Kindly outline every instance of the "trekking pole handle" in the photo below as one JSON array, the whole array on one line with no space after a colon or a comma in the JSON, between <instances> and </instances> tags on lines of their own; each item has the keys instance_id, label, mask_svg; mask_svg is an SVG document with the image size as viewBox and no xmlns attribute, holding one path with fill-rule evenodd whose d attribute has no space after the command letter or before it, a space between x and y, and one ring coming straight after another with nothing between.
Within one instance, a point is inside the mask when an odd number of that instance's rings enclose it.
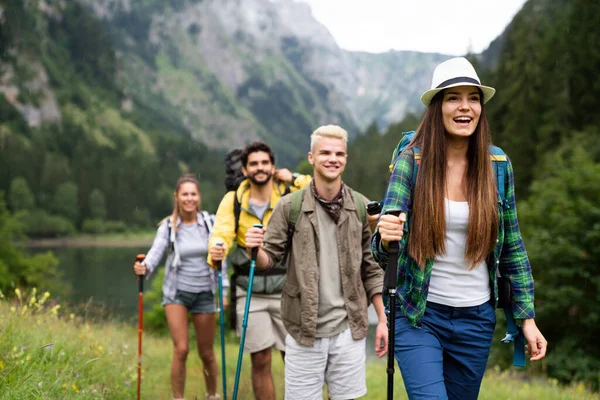
<instances>
[{"instance_id":1,"label":"trekking pole handle","mask_svg":"<svg viewBox=\"0 0 600 400\"><path fill-rule=\"evenodd\" d=\"M388 244L388 265L384 274L384 290L386 290L389 296L391 291L395 291L396 286L398 254L399 252L399 241L390 241ZM386 211L384 215L390 215L399 216L403 210L397 209L391 209Z\"/></svg>"},{"instance_id":2,"label":"trekking pole handle","mask_svg":"<svg viewBox=\"0 0 600 400\"><path fill-rule=\"evenodd\" d=\"M378 202L376 201L372 201L367 204L367 211L368 215L375 215L380 214L382 209L382 205Z\"/></svg>"},{"instance_id":3,"label":"trekking pole handle","mask_svg":"<svg viewBox=\"0 0 600 400\"><path fill-rule=\"evenodd\" d=\"M222 260L217 260L215 261L216 265L218 271L221 271L222 267ZM221 247L223 246L223 242L220 241L215 243L217 247L218 246Z\"/></svg>"},{"instance_id":4,"label":"trekking pole handle","mask_svg":"<svg viewBox=\"0 0 600 400\"><path fill-rule=\"evenodd\" d=\"M259 248L257 247L255 247L251 249L251 258L252 260L256 260L257 258ZM254 229L255 228L262 229L264 225L260 224L253 224Z\"/></svg>"},{"instance_id":5,"label":"trekking pole handle","mask_svg":"<svg viewBox=\"0 0 600 400\"><path fill-rule=\"evenodd\" d=\"M138 282L139 292L143 292L143 286L144 276L142 275L137 275ZM145 254L138 254L136 257L135 261L140 263L144 261L146 256Z\"/></svg>"}]
</instances>

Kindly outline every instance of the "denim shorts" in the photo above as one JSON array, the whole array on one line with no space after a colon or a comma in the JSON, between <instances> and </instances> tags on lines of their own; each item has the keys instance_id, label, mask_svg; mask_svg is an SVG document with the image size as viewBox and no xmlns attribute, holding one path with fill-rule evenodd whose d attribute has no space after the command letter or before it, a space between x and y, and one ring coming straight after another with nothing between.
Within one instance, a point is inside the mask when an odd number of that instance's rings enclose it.
<instances>
[{"instance_id":1,"label":"denim shorts","mask_svg":"<svg viewBox=\"0 0 600 400\"><path fill-rule=\"evenodd\" d=\"M190 313L216 313L217 310L215 302L215 297L213 293L209 291L194 293L183 291L177 289L174 299L163 296L162 306L169 304L176 304L185 306Z\"/></svg>"}]
</instances>

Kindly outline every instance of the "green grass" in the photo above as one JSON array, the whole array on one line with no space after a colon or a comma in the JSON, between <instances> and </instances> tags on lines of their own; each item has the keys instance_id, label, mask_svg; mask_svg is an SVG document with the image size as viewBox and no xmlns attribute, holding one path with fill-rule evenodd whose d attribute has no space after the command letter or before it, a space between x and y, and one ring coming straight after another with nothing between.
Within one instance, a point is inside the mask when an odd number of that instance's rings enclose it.
<instances>
[{"instance_id":1,"label":"green grass","mask_svg":"<svg viewBox=\"0 0 600 400\"><path fill-rule=\"evenodd\" d=\"M80 317L60 311L49 299L42 307L38 306L44 296L22 296L24 300L10 303L0 297L0 399L134 399L136 394L137 374L137 327L135 321L129 324L109 322L99 323L85 321ZM538 378L528 379L517 377L491 369L484 379L480 399L596 399L600 399L599 395L588 393L582 385L560 386L555 381ZM172 347L170 338L156 336L145 333L143 339L143 366L142 399L170 399L169 371ZM363 399L386 399L386 386L385 359L369 361L367 369L368 394ZM186 399L203 399L204 393L201 364L192 343L188 362ZM230 333L226 350L229 399L232 393L238 349L237 339ZM253 399L250 378L250 359L245 355L238 396L240 400ZM273 356L273 370L278 400L283 397L283 364L280 357ZM396 370L395 399L407 399L398 370ZM217 334L215 353L220 365L220 352Z\"/></svg>"}]
</instances>

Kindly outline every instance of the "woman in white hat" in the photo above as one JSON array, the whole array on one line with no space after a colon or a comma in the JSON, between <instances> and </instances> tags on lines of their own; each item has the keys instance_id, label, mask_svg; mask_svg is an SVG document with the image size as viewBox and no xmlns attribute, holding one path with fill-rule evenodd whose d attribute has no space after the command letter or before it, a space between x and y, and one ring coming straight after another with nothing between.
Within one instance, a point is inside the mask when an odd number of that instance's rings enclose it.
<instances>
[{"instance_id":1,"label":"woman in white hat","mask_svg":"<svg viewBox=\"0 0 600 400\"><path fill-rule=\"evenodd\" d=\"M533 282L530 266L520 233L516 213L512 166L502 151L491 144L484 104L494 96L495 89L482 85L472 65L463 57L451 59L437 66L433 75L432 87L420 98L428 109L412 141L396 160L383 204L383 212L394 209L403 210L400 216L382 215L372 242L372 251L377 261L387 263L387 249L390 241L400 241L396 295L395 354L410 399L476 399L485 370L496 322L495 307L498 303L498 274L508 278L513 317L521 324L531 361L540 360L545 356L547 343L534 321Z\"/></svg>"}]
</instances>

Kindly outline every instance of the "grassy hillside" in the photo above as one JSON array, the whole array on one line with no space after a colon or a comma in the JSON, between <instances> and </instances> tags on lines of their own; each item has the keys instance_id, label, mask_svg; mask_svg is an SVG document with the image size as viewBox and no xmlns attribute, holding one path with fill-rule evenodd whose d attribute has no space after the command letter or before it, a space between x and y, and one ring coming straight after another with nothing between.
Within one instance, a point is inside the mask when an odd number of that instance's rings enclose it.
<instances>
[{"instance_id":1,"label":"grassy hillside","mask_svg":"<svg viewBox=\"0 0 600 400\"><path fill-rule=\"evenodd\" d=\"M130 399L135 397L137 381L137 323L94 322L81 315L70 314L49 299L47 294L19 293L14 302L8 302L3 296L0 300L0 399L39 399L43 398L80 399ZM599 400L600 396L586 392L584 385L559 386L556 381L501 374L492 369L485 377L480 397L481 400L514 399L535 399L556 400L579 399ZM170 338L151 335L146 333L143 338L143 364L142 399L170 399L169 369L172 347ZM386 397L385 360L371 360L367 369L368 394L363 398L380 400ZM203 398L204 393L201 364L192 346L188 362L187 398ZM229 334L227 348L228 389L231 394L234 380L238 346L238 339ZM251 399L250 359L246 356L240 381L240 400ZM279 399L283 392L283 363L279 357L273 357L273 370ZM395 399L406 399L400 376L396 370ZM217 339L215 350L220 366L220 352Z\"/></svg>"}]
</instances>

